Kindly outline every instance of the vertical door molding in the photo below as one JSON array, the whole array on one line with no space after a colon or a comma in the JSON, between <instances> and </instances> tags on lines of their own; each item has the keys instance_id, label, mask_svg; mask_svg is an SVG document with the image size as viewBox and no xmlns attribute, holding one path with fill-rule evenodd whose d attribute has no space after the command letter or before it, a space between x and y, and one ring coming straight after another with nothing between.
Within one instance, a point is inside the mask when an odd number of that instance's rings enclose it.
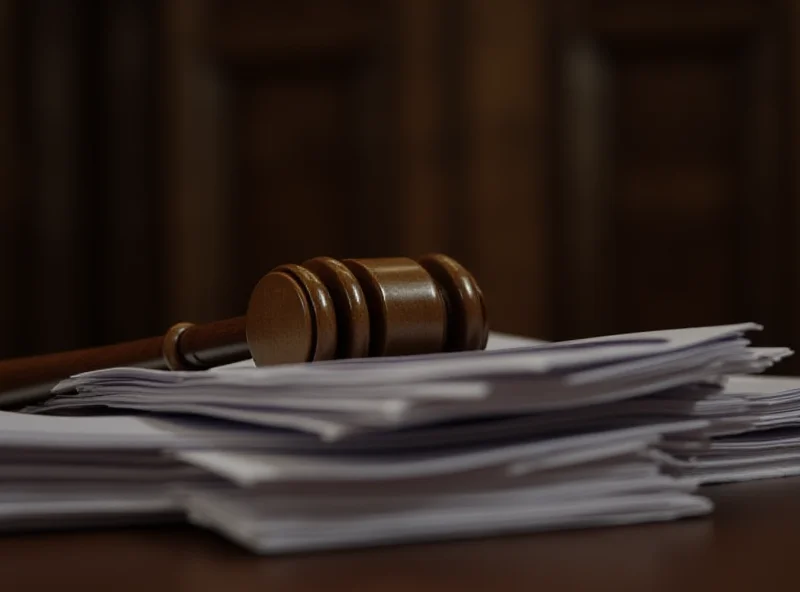
<instances>
[{"instance_id":1,"label":"vertical door molding","mask_svg":"<svg viewBox=\"0 0 800 592\"><path fill-rule=\"evenodd\" d=\"M228 192L229 182L228 110L226 88L212 53L212 3L206 0L176 0L162 4L163 40L165 63L163 74L164 104L165 188L167 197L164 214L164 264L167 317L175 321L184 320L199 322L212 320L222 315L241 314L244 310L235 311L228 297L231 282L232 248L230 201L235 198Z\"/></svg>"}]
</instances>

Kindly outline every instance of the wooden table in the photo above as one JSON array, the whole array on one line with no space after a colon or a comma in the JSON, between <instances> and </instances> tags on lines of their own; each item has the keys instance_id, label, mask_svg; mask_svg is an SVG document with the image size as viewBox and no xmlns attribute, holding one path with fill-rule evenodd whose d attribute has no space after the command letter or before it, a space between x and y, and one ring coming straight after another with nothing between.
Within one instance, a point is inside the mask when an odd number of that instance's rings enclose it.
<instances>
[{"instance_id":1,"label":"wooden table","mask_svg":"<svg viewBox=\"0 0 800 592\"><path fill-rule=\"evenodd\" d=\"M679 591L759 591L800 590L800 477L716 487L706 490L718 504L713 517L663 524L551 533L438 544L425 544L280 557L255 557L212 534L188 527L169 527L0 536L0 589L12 592L31 590L177 591L265 592L284 591L328 592L361 590L426 592L436 590L470 591L627 590L640 592Z\"/></svg>"}]
</instances>

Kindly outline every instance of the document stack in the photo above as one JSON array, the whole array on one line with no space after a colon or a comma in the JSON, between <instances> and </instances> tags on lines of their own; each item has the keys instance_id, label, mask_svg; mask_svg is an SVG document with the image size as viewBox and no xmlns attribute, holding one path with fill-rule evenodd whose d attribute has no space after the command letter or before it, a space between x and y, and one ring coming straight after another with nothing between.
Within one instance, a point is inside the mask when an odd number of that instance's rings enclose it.
<instances>
[{"instance_id":1,"label":"document stack","mask_svg":"<svg viewBox=\"0 0 800 592\"><path fill-rule=\"evenodd\" d=\"M800 378L792 377L735 375L728 378L724 386L713 389L692 388L684 391L683 398L693 409L692 416L705 418L713 423L708 432L712 436L707 442L677 437L660 445L663 453L661 460L670 473L691 478L701 484L708 484L800 475Z\"/></svg>"},{"instance_id":2,"label":"document stack","mask_svg":"<svg viewBox=\"0 0 800 592\"><path fill-rule=\"evenodd\" d=\"M745 334L761 329L755 323L610 336L569 342L532 344L493 336L489 351L353 360L259 368L244 364L202 372L170 372L119 367L75 376L57 386L53 398L22 413L0 415L0 470L5 477L0 500L0 524L8 529L65 527L180 519L217 531L256 553L267 554L671 520L710 513L713 504L697 491L699 480L675 469L686 461L685 450L711 452L726 414L740 411L740 402L723 396L727 376L757 374L792 352L784 348L752 349Z\"/></svg>"}]
</instances>

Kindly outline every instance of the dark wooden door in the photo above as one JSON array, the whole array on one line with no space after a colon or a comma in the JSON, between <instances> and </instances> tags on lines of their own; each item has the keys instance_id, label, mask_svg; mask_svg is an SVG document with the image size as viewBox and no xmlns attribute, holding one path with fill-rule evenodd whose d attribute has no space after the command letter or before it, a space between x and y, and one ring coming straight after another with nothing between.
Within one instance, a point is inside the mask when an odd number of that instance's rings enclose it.
<instances>
[{"instance_id":1,"label":"dark wooden door","mask_svg":"<svg viewBox=\"0 0 800 592\"><path fill-rule=\"evenodd\" d=\"M316 255L348 256L421 255L429 251L445 251L463 261L478 275L491 303L493 324L511 331L542 334L548 326L547 223L545 176L549 164L542 23L536 3L514 1L461 3L442 0L268 3L239 1L174 3L166 15L167 51L176 57L169 70L171 113L171 228L175 229L169 272L174 315L210 317L242 308L251 285L271 266ZM203 163L200 173L191 163Z\"/></svg>"},{"instance_id":2,"label":"dark wooden door","mask_svg":"<svg viewBox=\"0 0 800 592\"><path fill-rule=\"evenodd\" d=\"M789 36L794 17L793 2L727 1L713 2L561 2L555 29L559 130L556 140L562 164L558 196L560 216L561 329L574 335L753 320L767 324L768 336L784 343L793 339L796 262L796 192L792 186L793 114L793 59Z\"/></svg>"}]
</instances>

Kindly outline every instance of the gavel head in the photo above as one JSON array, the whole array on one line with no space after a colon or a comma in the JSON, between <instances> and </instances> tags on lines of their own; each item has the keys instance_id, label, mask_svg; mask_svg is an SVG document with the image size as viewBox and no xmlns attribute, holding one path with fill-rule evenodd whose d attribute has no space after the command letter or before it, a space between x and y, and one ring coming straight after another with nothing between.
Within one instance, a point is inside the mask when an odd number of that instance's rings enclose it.
<instances>
[{"instance_id":1,"label":"gavel head","mask_svg":"<svg viewBox=\"0 0 800 592\"><path fill-rule=\"evenodd\" d=\"M431 254L415 260L405 258L352 259L338 260L325 257L314 258L299 265L283 265L274 269L260 280L251 294L246 317L246 336L251 355L258 366L286 363L377 356L389 356L484 349L488 338L488 321L483 295L473 276L458 263L445 255Z\"/></svg>"}]
</instances>

